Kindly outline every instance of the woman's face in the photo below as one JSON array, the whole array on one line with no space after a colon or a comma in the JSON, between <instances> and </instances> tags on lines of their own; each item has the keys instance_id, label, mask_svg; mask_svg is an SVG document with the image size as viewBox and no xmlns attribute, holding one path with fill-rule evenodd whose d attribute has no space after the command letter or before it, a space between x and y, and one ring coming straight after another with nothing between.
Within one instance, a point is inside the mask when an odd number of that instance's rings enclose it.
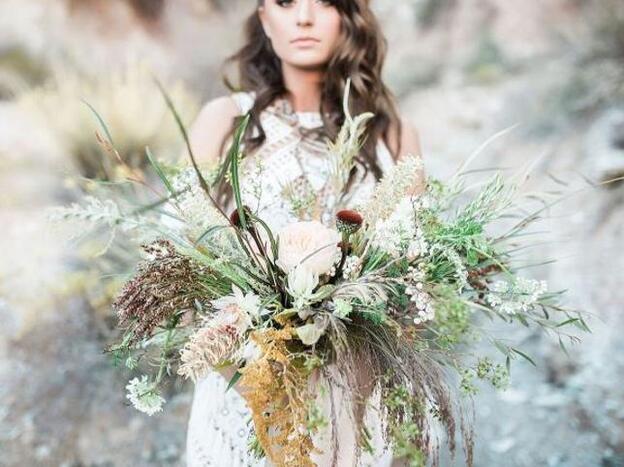
<instances>
[{"instance_id":1,"label":"woman's face","mask_svg":"<svg viewBox=\"0 0 624 467\"><path fill-rule=\"evenodd\" d=\"M271 41L274 51L283 62L295 67L309 69L318 69L327 64L339 40L341 19L338 11L332 1L314 0L264 0L263 5L258 8L259 15L265 32Z\"/></svg>"}]
</instances>

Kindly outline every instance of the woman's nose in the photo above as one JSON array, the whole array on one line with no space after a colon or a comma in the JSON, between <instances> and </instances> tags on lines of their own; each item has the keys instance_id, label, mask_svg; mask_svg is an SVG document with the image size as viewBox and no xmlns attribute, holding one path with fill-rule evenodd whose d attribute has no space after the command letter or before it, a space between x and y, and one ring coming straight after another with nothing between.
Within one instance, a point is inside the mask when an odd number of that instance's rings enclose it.
<instances>
[{"instance_id":1,"label":"woman's nose","mask_svg":"<svg viewBox=\"0 0 624 467\"><path fill-rule=\"evenodd\" d=\"M298 10L297 23L300 26L310 25L313 24L314 18L314 14L312 4L314 0L302 0L299 4Z\"/></svg>"}]
</instances>

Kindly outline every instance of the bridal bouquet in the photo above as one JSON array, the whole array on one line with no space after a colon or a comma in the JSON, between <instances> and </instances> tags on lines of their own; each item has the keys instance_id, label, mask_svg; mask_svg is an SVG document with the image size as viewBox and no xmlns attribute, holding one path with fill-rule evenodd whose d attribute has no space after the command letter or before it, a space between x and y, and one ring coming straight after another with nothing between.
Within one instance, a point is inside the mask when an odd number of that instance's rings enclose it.
<instances>
[{"instance_id":1,"label":"bridal bouquet","mask_svg":"<svg viewBox=\"0 0 624 467\"><path fill-rule=\"evenodd\" d=\"M314 219L301 219L274 232L256 211L243 202L240 174L241 140L249 117L237 128L229 154L215 171L199 170L189 146L192 168L163 167L150 158L165 190L161 198L143 208L113 199L91 199L86 207L74 206L61 211L61 217L101 221L142 241L144 258L113 304L124 332L121 341L110 348L117 360L133 369L156 348L157 374L134 378L128 385L128 397L136 408L151 415L161 410L164 401L158 389L166 374L197 380L216 368L235 368L229 387L237 386L251 411L255 436L249 447L279 465L312 465L313 433L332 423L334 414L322 410L319 401L331 382L349 387L352 418L362 452L373 448L363 415L368 404L376 404L386 438L396 456L407 458L412 465L422 465L436 457L441 435L454 450L456 430L463 434L467 463L471 464L471 432L463 414L461 393L474 394L478 378L504 388L508 383L511 359L529 355L484 331L482 316L514 326L536 326L558 337L561 344L577 338L565 331L569 325L587 328L580 314L560 306L560 292L548 290L547 283L522 276L513 268L523 250L519 245L527 228L543 214L546 205L530 212L518 208L518 187L496 175L469 198L460 172L445 184L430 179L423 190L414 189L421 181L421 159L406 156L376 184L372 197L355 206L341 205L349 174L362 143L369 114L350 117L345 98L346 121L336 141L327 144L333 191L332 221L324 224ZM225 177L231 186L235 208L228 213L214 200L212 186ZM500 361L475 353L476 341L490 342L501 354ZM495 229L499 221L508 222L504 229Z\"/></svg>"}]
</instances>

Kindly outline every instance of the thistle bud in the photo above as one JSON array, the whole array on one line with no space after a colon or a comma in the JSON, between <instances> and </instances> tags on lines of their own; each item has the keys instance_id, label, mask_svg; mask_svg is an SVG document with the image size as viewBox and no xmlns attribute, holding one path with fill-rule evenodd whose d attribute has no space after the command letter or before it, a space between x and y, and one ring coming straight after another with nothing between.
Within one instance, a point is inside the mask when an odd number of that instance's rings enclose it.
<instances>
[{"instance_id":1,"label":"thistle bud","mask_svg":"<svg viewBox=\"0 0 624 467\"><path fill-rule=\"evenodd\" d=\"M357 211L353 210L342 210L336 213L336 226L339 231L344 234L351 235L359 230L363 222L363 217Z\"/></svg>"},{"instance_id":2,"label":"thistle bud","mask_svg":"<svg viewBox=\"0 0 624 467\"><path fill-rule=\"evenodd\" d=\"M240 214L238 210L239 209L234 209L231 213L229 217L231 224L237 227L242 227L240 220ZM243 206L244 213L246 218L247 224L249 224L249 215L250 211L248 207L247 206Z\"/></svg>"}]
</instances>

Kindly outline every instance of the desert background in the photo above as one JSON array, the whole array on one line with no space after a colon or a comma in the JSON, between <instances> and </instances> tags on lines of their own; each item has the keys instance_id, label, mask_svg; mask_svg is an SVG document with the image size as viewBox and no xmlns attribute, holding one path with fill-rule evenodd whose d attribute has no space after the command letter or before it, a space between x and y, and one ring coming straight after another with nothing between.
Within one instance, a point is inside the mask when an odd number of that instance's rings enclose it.
<instances>
[{"instance_id":1,"label":"desert background","mask_svg":"<svg viewBox=\"0 0 624 467\"><path fill-rule=\"evenodd\" d=\"M97 256L106 237L83 242L70 241L47 221L48 208L81 200L91 190L86 177L114 179L120 175L101 150L94 136L96 122L82 100L94 106L105 118L121 152L141 168L143 147L148 144L159 158L176 158L182 142L150 76L157 75L166 85L188 124L205 101L227 92L221 81L221 63L242 41L242 23L256 3L249 0L0 0L0 466L183 466L187 418L192 400L192 384L169 384L165 412L149 418L126 404L124 387L132 372L114 368L103 349L112 337L115 321L109 303L133 254L117 251ZM537 258L555 258L559 261L530 271L559 288L568 288L567 302L590 313L593 332L564 354L556 341L527 328L512 335L535 360L537 368L524 361L513 362L511 389L498 393L484 385L474 400L477 432L475 466L624 467L624 183L598 184L624 174L624 2L620 0L550 0L515 2L500 0L372 0L390 44L384 77L399 100L402 112L420 132L428 174L443 179L486 140L506 128L515 127L483 150L477 165L513 169L535 160L530 189L573 191L579 187L591 187L569 198L544 224L555 240L531 253Z\"/></svg>"}]
</instances>

